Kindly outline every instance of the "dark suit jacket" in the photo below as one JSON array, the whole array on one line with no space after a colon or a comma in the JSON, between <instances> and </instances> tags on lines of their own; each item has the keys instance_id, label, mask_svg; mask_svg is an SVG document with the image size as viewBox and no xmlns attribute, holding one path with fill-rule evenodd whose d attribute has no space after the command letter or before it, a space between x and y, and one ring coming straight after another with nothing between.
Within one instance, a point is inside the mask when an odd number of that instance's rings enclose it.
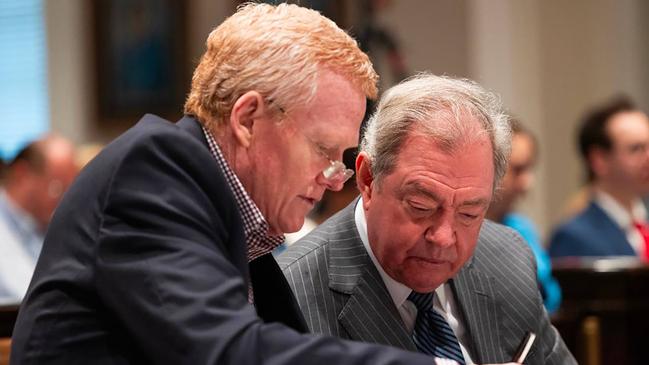
<instances>
[{"instance_id":1,"label":"dark suit jacket","mask_svg":"<svg viewBox=\"0 0 649 365\"><path fill-rule=\"evenodd\" d=\"M629 243L624 232L596 203L591 201L588 207L582 212L558 227L552 235L549 248L550 257L579 256L635 256L635 252Z\"/></svg>"},{"instance_id":2,"label":"dark suit jacket","mask_svg":"<svg viewBox=\"0 0 649 365\"><path fill-rule=\"evenodd\" d=\"M367 342L386 344L412 351L416 348L380 275L363 246L354 222L354 206L357 200L295 244L291 245L278 261L295 293L309 327L314 332ZM525 364L577 364L556 330L549 322L538 290L534 257L529 248L513 230L485 220L473 258L450 282L470 337L469 350L473 360L479 363L499 363L511 361L520 342L528 330L536 333L538 337Z\"/></svg>"},{"instance_id":3,"label":"dark suit jacket","mask_svg":"<svg viewBox=\"0 0 649 365\"><path fill-rule=\"evenodd\" d=\"M105 148L81 173L63 199L52 220L32 282L22 305L13 335L11 364L331 364L395 363L426 364L430 359L391 349L300 334L306 327L282 273L270 254L248 266L242 221L232 193L210 152L200 126L193 118L187 117L175 124L148 114L138 124ZM252 281L256 300L256 308L247 303L248 284Z\"/></svg>"}]
</instances>

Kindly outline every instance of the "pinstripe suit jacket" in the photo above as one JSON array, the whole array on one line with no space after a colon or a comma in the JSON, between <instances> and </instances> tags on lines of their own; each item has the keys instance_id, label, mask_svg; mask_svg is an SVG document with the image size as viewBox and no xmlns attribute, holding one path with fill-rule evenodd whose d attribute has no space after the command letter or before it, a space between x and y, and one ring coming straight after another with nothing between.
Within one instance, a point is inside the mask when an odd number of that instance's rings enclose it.
<instances>
[{"instance_id":1,"label":"pinstripe suit jacket","mask_svg":"<svg viewBox=\"0 0 649 365\"><path fill-rule=\"evenodd\" d=\"M355 227L354 214L355 201L288 249L278 260L296 296L311 331L354 340L385 344L413 351L417 351L381 278L366 251ZM534 260L530 250L517 233L501 225L484 221L475 253L465 266L450 282L472 342L467 345L472 358L479 363L498 363L510 361L526 332L531 331L537 334L537 339L527 359L526 364L577 364L555 328L550 324L538 290Z\"/></svg>"}]
</instances>

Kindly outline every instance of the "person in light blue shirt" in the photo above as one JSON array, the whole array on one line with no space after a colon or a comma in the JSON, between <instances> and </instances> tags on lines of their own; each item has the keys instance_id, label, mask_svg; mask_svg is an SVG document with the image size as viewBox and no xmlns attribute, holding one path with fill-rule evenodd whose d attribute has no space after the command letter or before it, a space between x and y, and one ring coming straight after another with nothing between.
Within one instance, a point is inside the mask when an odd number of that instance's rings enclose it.
<instances>
[{"instance_id":1,"label":"person in light blue shirt","mask_svg":"<svg viewBox=\"0 0 649 365\"><path fill-rule=\"evenodd\" d=\"M556 279L552 276L551 263L549 256L541 245L538 232L533 222L522 214L512 212L516 201L530 189L533 183L533 170L537 157L537 143L531 132L525 129L518 120L512 119L512 149L508 169L502 181L497 199L492 202L487 214L487 218L505 225L519 232L528 244L534 253L537 265L537 275L546 310L551 314L559 308L561 301L561 289Z\"/></svg>"},{"instance_id":2,"label":"person in light blue shirt","mask_svg":"<svg viewBox=\"0 0 649 365\"><path fill-rule=\"evenodd\" d=\"M77 174L74 149L71 143L61 137L48 135L24 147L6 168L5 180L0 191L0 304L15 304L21 301L28 286L43 244L43 237L51 216L62 195Z\"/></svg>"},{"instance_id":3,"label":"person in light blue shirt","mask_svg":"<svg viewBox=\"0 0 649 365\"><path fill-rule=\"evenodd\" d=\"M537 276L540 283L546 309L549 313L553 313L559 308L561 301L561 289L557 281L552 275L552 270L550 257L541 245L540 237L534 223L527 217L519 213L508 213L503 218L501 223L519 232L532 250L536 259L537 267Z\"/></svg>"}]
</instances>

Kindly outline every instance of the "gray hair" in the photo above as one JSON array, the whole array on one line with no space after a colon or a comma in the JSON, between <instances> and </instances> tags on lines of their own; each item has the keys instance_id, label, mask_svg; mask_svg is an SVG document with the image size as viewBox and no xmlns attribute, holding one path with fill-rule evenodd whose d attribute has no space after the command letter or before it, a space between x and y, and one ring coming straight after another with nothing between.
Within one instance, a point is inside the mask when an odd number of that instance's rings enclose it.
<instances>
[{"instance_id":1,"label":"gray hair","mask_svg":"<svg viewBox=\"0 0 649 365\"><path fill-rule=\"evenodd\" d=\"M380 100L376 110L367 123L360 149L370 157L371 169L375 181L380 184L380 179L393 171L402 146L409 133L417 133L431 138L442 150L450 153L460 146L483 137L486 133L493 147L494 180L493 187L494 191L505 173L511 148L511 131L508 117L497 95L486 90L473 81L442 76L436 76L429 73L422 73L405 80L386 91ZM475 120L480 124L466 121Z\"/></svg>"}]
</instances>

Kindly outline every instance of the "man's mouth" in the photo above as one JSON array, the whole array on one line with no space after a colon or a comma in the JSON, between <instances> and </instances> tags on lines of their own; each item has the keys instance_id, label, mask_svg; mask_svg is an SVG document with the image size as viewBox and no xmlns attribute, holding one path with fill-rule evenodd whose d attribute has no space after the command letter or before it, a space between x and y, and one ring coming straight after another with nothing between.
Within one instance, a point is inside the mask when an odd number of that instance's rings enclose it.
<instances>
[{"instance_id":1,"label":"man's mouth","mask_svg":"<svg viewBox=\"0 0 649 365\"><path fill-rule=\"evenodd\" d=\"M438 265L448 264L449 262L449 260L440 259L423 257L414 257L415 260L421 261L427 264Z\"/></svg>"},{"instance_id":2,"label":"man's mouth","mask_svg":"<svg viewBox=\"0 0 649 365\"><path fill-rule=\"evenodd\" d=\"M300 196L301 200L302 199L312 206L314 206L318 201L317 199L309 197L304 196Z\"/></svg>"}]
</instances>

